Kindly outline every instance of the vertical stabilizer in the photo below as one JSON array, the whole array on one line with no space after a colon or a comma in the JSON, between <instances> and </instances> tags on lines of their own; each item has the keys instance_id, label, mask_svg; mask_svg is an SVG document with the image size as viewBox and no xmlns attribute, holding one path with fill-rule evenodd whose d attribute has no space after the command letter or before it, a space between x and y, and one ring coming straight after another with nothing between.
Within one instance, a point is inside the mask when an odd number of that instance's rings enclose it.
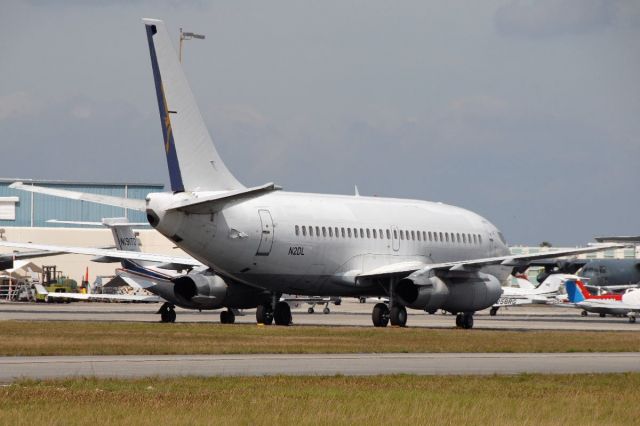
<instances>
[{"instance_id":1,"label":"vertical stabilizer","mask_svg":"<svg viewBox=\"0 0 640 426\"><path fill-rule=\"evenodd\" d=\"M203 120L185 76L163 21L151 19L143 19L147 36L164 140L164 148L168 165L172 192L191 191L216 191L235 190L244 188L229 171L218 154Z\"/></svg>"},{"instance_id":2,"label":"vertical stabilizer","mask_svg":"<svg viewBox=\"0 0 640 426\"><path fill-rule=\"evenodd\" d=\"M587 292L588 297L588 290L585 289L580 281L573 279L569 279L565 281L565 285L569 302L573 303L577 303L581 302L585 300L585 296L584 292Z\"/></svg>"}]
</instances>

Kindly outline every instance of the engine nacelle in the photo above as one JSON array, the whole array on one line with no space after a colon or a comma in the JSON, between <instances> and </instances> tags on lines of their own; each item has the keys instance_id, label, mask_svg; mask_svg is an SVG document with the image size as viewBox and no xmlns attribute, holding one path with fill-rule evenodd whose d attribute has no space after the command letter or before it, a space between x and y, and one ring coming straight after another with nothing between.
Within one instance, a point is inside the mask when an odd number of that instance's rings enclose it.
<instances>
[{"instance_id":1,"label":"engine nacelle","mask_svg":"<svg viewBox=\"0 0 640 426\"><path fill-rule=\"evenodd\" d=\"M228 287L225 281L217 275L207 275L200 273L194 273L181 276L173 279L175 297L185 306L207 309L217 309L222 307L227 294Z\"/></svg>"},{"instance_id":2,"label":"engine nacelle","mask_svg":"<svg viewBox=\"0 0 640 426\"><path fill-rule=\"evenodd\" d=\"M425 279L415 278L406 278L397 283L395 289L397 295L403 304L411 308L429 311L439 309L445 302L449 296L449 289L443 280L434 276Z\"/></svg>"},{"instance_id":3,"label":"engine nacelle","mask_svg":"<svg viewBox=\"0 0 640 426\"><path fill-rule=\"evenodd\" d=\"M224 307L242 309L253 308L270 300L270 295L267 291L235 282L230 285L223 279L215 274L192 273L172 279L173 293L175 297L175 304L182 307L192 309L218 309Z\"/></svg>"},{"instance_id":4,"label":"engine nacelle","mask_svg":"<svg viewBox=\"0 0 640 426\"><path fill-rule=\"evenodd\" d=\"M397 283L395 288L396 294L402 303L411 308L432 311L438 309L442 309L452 312L474 312L492 306L502 294L502 288L497 278L489 274L479 273L473 276L442 278L422 272L418 274L413 274Z\"/></svg>"}]
</instances>

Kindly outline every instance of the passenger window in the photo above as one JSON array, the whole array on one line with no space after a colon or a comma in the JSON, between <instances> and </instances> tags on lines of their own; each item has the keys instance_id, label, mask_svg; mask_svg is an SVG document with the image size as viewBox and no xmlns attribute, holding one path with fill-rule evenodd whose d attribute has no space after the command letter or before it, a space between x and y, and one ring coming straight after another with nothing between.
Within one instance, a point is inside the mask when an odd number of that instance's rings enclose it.
<instances>
[{"instance_id":1,"label":"passenger window","mask_svg":"<svg viewBox=\"0 0 640 426\"><path fill-rule=\"evenodd\" d=\"M428 240L431 241L432 241L432 234L430 230L428 233Z\"/></svg>"},{"instance_id":2,"label":"passenger window","mask_svg":"<svg viewBox=\"0 0 640 426\"><path fill-rule=\"evenodd\" d=\"M400 235L400 240L404 240L404 231L402 230L399 231Z\"/></svg>"},{"instance_id":3,"label":"passenger window","mask_svg":"<svg viewBox=\"0 0 640 426\"><path fill-rule=\"evenodd\" d=\"M351 238L351 228L347 228L348 233L348 237Z\"/></svg>"},{"instance_id":4,"label":"passenger window","mask_svg":"<svg viewBox=\"0 0 640 426\"><path fill-rule=\"evenodd\" d=\"M398 239L398 234L397 230L394 229L393 231L393 235L394 239Z\"/></svg>"},{"instance_id":5,"label":"passenger window","mask_svg":"<svg viewBox=\"0 0 640 426\"><path fill-rule=\"evenodd\" d=\"M459 233L456 234L456 239L458 243L461 243L461 237Z\"/></svg>"},{"instance_id":6,"label":"passenger window","mask_svg":"<svg viewBox=\"0 0 640 426\"><path fill-rule=\"evenodd\" d=\"M439 240L440 242L444 242L444 237L442 232L439 232Z\"/></svg>"},{"instance_id":7,"label":"passenger window","mask_svg":"<svg viewBox=\"0 0 640 426\"><path fill-rule=\"evenodd\" d=\"M305 236L306 236L306 226L302 226L302 235Z\"/></svg>"},{"instance_id":8,"label":"passenger window","mask_svg":"<svg viewBox=\"0 0 640 426\"><path fill-rule=\"evenodd\" d=\"M360 237L363 238L364 238L364 231L361 227L360 229Z\"/></svg>"},{"instance_id":9,"label":"passenger window","mask_svg":"<svg viewBox=\"0 0 640 426\"><path fill-rule=\"evenodd\" d=\"M462 234L462 242L466 244L467 240L466 239L466 234Z\"/></svg>"},{"instance_id":10,"label":"passenger window","mask_svg":"<svg viewBox=\"0 0 640 426\"><path fill-rule=\"evenodd\" d=\"M418 231L416 232L417 240L420 241L421 241L421 235L420 231Z\"/></svg>"},{"instance_id":11,"label":"passenger window","mask_svg":"<svg viewBox=\"0 0 640 426\"><path fill-rule=\"evenodd\" d=\"M329 237L333 237L333 228L329 227L328 229L329 235Z\"/></svg>"},{"instance_id":12,"label":"passenger window","mask_svg":"<svg viewBox=\"0 0 640 426\"><path fill-rule=\"evenodd\" d=\"M415 231L412 230L410 233L411 235L411 240L415 241Z\"/></svg>"},{"instance_id":13,"label":"passenger window","mask_svg":"<svg viewBox=\"0 0 640 426\"><path fill-rule=\"evenodd\" d=\"M477 234L473 234L473 244L477 244L476 235Z\"/></svg>"},{"instance_id":14,"label":"passenger window","mask_svg":"<svg viewBox=\"0 0 640 426\"><path fill-rule=\"evenodd\" d=\"M426 231L422 231L422 233L423 241L427 241L427 235Z\"/></svg>"},{"instance_id":15,"label":"passenger window","mask_svg":"<svg viewBox=\"0 0 640 426\"><path fill-rule=\"evenodd\" d=\"M357 228L353 228L353 230L354 238L358 238L358 230Z\"/></svg>"},{"instance_id":16,"label":"passenger window","mask_svg":"<svg viewBox=\"0 0 640 426\"><path fill-rule=\"evenodd\" d=\"M295 228L295 235L298 236L299 234L299 232L300 230L298 225L296 225Z\"/></svg>"},{"instance_id":17,"label":"passenger window","mask_svg":"<svg viewBox=\"0 0 640 426\"><path fill-rule=\"evenodd\" d=\"M317 225L316 227L316 236L319 237L320 237L320 229Z\"/></svg>"},{"instance_id":18,"label":"passenger window","mask_svg":"<svg viewBox=\"0 0 640 426\"><path fill-rule=\"evenodd\" d=\"M446 242L449 242L449 233L445 233L445 236Z\"/></svg>"},{"instance_id":19,"label":"passenger window","mask_svg":"<svg viewBox=\"0 0 640 426\"><path fill-rule=\"evenodd\" d=\"M345 238L345 228L341 228L341 234L342 238Z\"/></svg>"},{"instance_id":20,"label":"passenger window","mask_svg":"<svg viewBox=\"0 0 640 426\"><path fill-rule=\"evenodd\" d=\"M377 230L375 229L372 230L373 236L374 237L372 238L377 239Z\"/></svg>"},{"instance_id":21,"label":"passenger window","mask_svg":"<svg viewBox=\"0 0 640 426\"><path fill-rule=\"evenodd\" d=\"M323 237L326 237L327 235L326 227L322 227L322 233Z\"/></svg>"},{"instance_id":22,"label":"passenger window","mask_svg":"<svg viewBox=\"0 0 640 426\"><path fill-rule=\"evenodd\" d=\"M478 235L479 244L482 244L482 236L480 235Z\"/></svg>"},{"instance_id":23,"label":"passenger window","mask_svg":"<svg viewBox=\"0 0 640 426\"><path fill-rule=\"evenodd\" d=\"M309 226L309 235L312 236L314 235L313 231L313 227L311 226Z\"/></svg>"},{"instance_id":24,"label":"passenger window","mask_svg":"<svg viewBox=\"0 0 640 426\"><path fill-rule=\"evenodd\" d=\"M337 227L335 227L335 235L337 239L339 236L339 228Z\"/></svg>"},{"instance_id":25,"label":"passenger window","mask_svg":"<svg viewBox=\"0 0 640 426\"><path fill-rule=\"evenodd\" d=\"M371 238L370 231L370 230L368 227L366 230L366 234L367 238Z\"/></svg>"}]
</instances>

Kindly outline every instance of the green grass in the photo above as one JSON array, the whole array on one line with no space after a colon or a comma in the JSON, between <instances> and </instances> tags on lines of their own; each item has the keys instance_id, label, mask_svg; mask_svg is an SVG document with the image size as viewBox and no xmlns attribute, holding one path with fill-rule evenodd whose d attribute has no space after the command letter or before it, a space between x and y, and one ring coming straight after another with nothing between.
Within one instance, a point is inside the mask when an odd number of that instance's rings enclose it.
<instances>
[{"instance_id":1,"label":"green grass","mask_svg":"<svg viewBox=\"0 0 640 426\"><path fill-rule=\"evenodd\" d=\"M640 414L640 374L607 374L603 375L551 375L426 377L412 376L345 377L251 377L118 380L81 379L52 381L23 381L0 389L0 424L24 425L41 424L134 424L153 425L176 424L253 424L261 425L356 424L455 424L592 425L637 424Z\"/></svg>"},{"instance_id":2,"label":"green grass","mask_svg":"<svg viewBox=\"0 0 640 426\"><path fill-rule=\"evenodd\" d=\"M27 355L67 355L202 354L303 353L476 352L640 352L640 332L549 331L514 331L402 328L377 329L372 327L316 327L308 326L284 327L247 325L189 324L77 322L57 321L0 321L0 355L8 356Z\"/></svg>"}]
</instances>

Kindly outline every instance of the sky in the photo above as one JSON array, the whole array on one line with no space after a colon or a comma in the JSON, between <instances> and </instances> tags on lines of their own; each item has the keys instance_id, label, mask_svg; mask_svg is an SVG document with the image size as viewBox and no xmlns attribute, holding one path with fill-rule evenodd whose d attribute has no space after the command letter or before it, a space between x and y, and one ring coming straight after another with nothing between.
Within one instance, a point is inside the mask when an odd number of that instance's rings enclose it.
<instances>
[{"instance_id":1,"label":"sky","mask_svg":"<svg viewBox=\"0 0 640 426\"><path fill-rule=\"evenodd\" d=\"M206 39L185 41L183 66L217 148L229 169L248 187L272 181L290 191L351 194L357 184L361 194L438 201L470 209L486 217L502 230L510 244L534 245L546 240L556 246L586 244L596 235L638 235L640 222L640 2L631 0L523 0L443 1L407 0L239 1L7 0L0 7L0 114L2 177L84 181L169 183L160 125L142 16L164 19L177 47L179 29L205 34Z\"/></svg>"}]
</instances>

